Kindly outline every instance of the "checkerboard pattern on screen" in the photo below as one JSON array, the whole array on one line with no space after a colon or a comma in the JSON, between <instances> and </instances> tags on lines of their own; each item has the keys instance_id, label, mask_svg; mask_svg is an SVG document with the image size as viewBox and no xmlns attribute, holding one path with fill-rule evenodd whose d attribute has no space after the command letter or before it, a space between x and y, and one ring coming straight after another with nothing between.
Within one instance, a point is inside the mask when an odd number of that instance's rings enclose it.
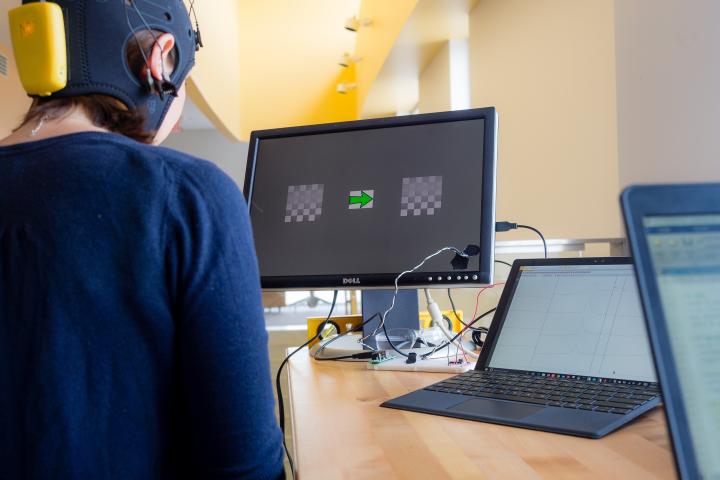
<instances>
[{"instance_id":1,"label":"checkerboard pattern on screen","mask_svg":"<svg viewBox=\"0 0 720 480\"><path fill-rule=\"evenodd\" d=\"M428 177L413 177L403 178L400 216L434 215L437 210L441 208L442 204L442 176L430 176Z\"/></svg>"},{"instance_id":2,"label":"checkerboard pattern on screen","mask_svg":"<svg viewBox=\"0 0 720 480\"><path fill-rule=\"evenodd\" d=\"M310 185L292 185L288 187L288 193L286 207L286 213L284 221L287 223L296 222L314 222L322 213L322 208L324 185L320 184L314 184Z\"/></svg>"}]
</instances>

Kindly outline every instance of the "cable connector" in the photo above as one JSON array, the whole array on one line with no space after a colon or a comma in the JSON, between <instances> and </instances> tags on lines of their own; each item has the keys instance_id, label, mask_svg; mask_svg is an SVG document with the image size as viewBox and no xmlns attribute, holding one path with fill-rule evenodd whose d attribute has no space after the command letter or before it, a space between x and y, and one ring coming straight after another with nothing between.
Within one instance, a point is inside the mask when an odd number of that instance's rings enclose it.
<instances>
[{"instance_id":1,"label":"cable connector","mask_svg":"<svg viewBox=\"0 0 720 480\"><path fill-rule=\"evenodd\" d=\"M505 232L516 229L518 228L518 224L516 223L505 221L495 222L495 228L496 232Z\"/></svg>"},{"instance_id":2,"label":"cable connector","mask_svg":"<svg viewBox=\"0 0 720 480\"><path fill-rule=\"evenodd\" d=\"M543 234L539 230L532 226L514 223L512 222L503 221L501 222L496 222L495 227L496 232L505 232L516 229L527 229L532 231L536 233L540 238L542 242L543 246L544 254L544 258L548 258L548 252L547 243Z\"/></svg>"}]
</instances>

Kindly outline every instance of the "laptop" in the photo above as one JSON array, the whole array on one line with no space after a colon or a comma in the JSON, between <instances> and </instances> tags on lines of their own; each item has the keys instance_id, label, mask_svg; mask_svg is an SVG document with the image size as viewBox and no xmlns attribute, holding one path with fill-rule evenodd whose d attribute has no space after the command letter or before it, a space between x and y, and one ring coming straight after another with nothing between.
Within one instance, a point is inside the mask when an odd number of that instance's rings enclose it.
<instances>
[{"instance_id":1,"label":"laptop","mask_svg":"<svg viewBox=\"0 0 720 480\"><path fill-rule=\"evenodd\" d=\"M628 258L609 258L539 259L516 260L513 265L475 369L383 403L383 407L393 408L593 438L600 438L658 405L660 397L631 262Z\"/></svg>"},{"instance_id":2,"label":"laptop","mask_svg":"<svg viewBox=\"0 0 720 480\"><path fill-rule=\"evenodd\" d=\"M720 184L700 184L696 185L664 185L632 187L623 192L622 205L629 239L635 261L639 289L665 405L665 410L674 450L676 467L681 479L720 479L720 308Z\"/></svg>"}]
</instances>

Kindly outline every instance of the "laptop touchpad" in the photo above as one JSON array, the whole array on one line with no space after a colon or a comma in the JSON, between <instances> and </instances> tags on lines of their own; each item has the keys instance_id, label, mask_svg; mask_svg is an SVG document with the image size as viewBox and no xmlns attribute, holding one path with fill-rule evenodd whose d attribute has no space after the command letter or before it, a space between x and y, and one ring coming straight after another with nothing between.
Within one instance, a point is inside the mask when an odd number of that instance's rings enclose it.
<instances>
[{"instance_id":1,"label":"laptop touchpad","mask_svg":"<svg viewBox=\"0 0 720 480\"><path fill-rule=\"evenodd\" d=\"M546 408L545 406L541 406L518 403L493 400L475 399L471 399L448 409L448 411L473 415L481 415L485 417L494 417L519 420L524 418Z\"/></svg>"}]
</instances>

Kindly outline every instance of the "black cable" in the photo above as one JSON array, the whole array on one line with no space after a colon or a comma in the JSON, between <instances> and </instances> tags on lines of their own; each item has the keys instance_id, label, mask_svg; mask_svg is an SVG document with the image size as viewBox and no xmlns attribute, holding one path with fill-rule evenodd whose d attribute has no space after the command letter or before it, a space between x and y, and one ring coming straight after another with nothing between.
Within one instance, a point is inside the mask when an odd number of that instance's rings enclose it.
<instances>
[{"instance_id":1,"label":"black cable","mask_svg":"<svg viewBox=\"0 0 720 480\"><path fill-rule=\"evenodd\" d=\"M375 351L365 351L353 354L335 357L319 357L315 356L314 359L318 361L345 360L348 359L371 359L373 354L378 353Z\"/></svg>"},{"instance_id":2,"label":"black cable","mask_svg":"<svg viewBox=\"0 0 720 480\"><path fill-rule=\"evenodd\" d=\"M374 350L351 355L347 355L336 357L327 358L319 357L318 356L326 347L341 337L361 329L365 325L377 317L380 317L383 330L386 336L387 341L391 348L401 355L406 357L410 356L398 350L392 342L389 336L384 322L382 322L383 317L381 313L377 312L366 320L360 324L345 332L339 334L318 349L313 358L319 361L338 360L342 360L364 358L371 358L373 354L378 352L378 350Z\"/></svg>"},{"instance_id":3,"label":"black cable","mask_svg":"<svg viewBox=\"0 0 720 480\"><path fill-rule=\"evenodd\" d=\"M320 352L325 349L328 345L336 340L340 337L350 333L357 330L378 316L380 319L380 323L384 332L386 336L386 340L393 350L394 350L399 354L403 356L408 357L408 355L400 351L392 342L389 336L386 328L383 314L377 312L361 324L348 331L341 334L335 337L324 345L321 348L316 354Z\"/></svg>"},{"instance_id":4,"label":"black cable","mask_svg":"<svg viewBox=\"0 0 720 480\"><path fill-rule=\"evenodd\" d=\"M511 264L507 262L502 260L497 260L496 258L495 263L499 263L507 266L511 268L512 268L512 266Z\"/></svg>"},{"instance_id":5,"label":"black cable","mask_svg":"<svg viewBox=\"0 0 720 480\"><path fill-rule=\"evenodd\" d=\"M366 320L353 328L334 337L322 346L315 354L314 358L319 361L332 360L341 360L363 358L365 354L369 354L367 358L371 358L371 353L376 353L380 350L375 350L356 354L338 357L326 358L318 357L319 354L332 343L341 337L361 329L365 325L379 316L382 324L382 328L386 336L386 339L388 343L394 351L403 356L409 358L409 355L402 352L393 344L389 336L381 313L377 312Z\"/></svg>"},{"instance_id":6,"label":"black cable","mask_svg":"<svg viewBox=\"0 0 720 480\"><path fill-rule=\"evenodd\" d=\"M380 312L376 313L360 324L345 332L340 333L332 338L326 343L321 346L315 354L314 358L317 359L317 355L321 354L329 345L344 336L359 330L364 326L375 318L380 316Z\"/></svg>"},{"instance_id":7,"label":"black cable","mask_svg":"<svg viewBox=\"0 0 720 480\"><path fill-rule=\"evenodd\" d=\"M194 19L195 23L196 45L196 52L202 47L204 46L202 40L201 32L200 31L199 24L194 6L195 0L191 0L189 4L189 9Z\"/></svg>"},{"instance_id":8,"label":"black cable","mask_svg":"<svg viewBox=\"0 0 720 480\"><path fill-rule=\"evenodd\" d=\"M453 314L454 314L456 319L464 326L474 331L478 330L477 329L476 327L472 327L468 324L463 321L458 314L455 306L453 298L452 299L451 289L448 288L447 291L448 297L452 308Z\"/></svg>"},{"instance_id":9,"label":"black cable","mask_svg":"<svg viewBox=\"0 0 720 480\"><path fill-rule=\"evenodd\" d=\"M537 229L531 226L519 224L512 222L504 221L500 221L495 223L495 228L496 232L505 232L519 228L527 229L532 231L536 233L540 238L543 244L544 252L544 257L548 259L548 253L547 244L545 238L541 232Z\"/></svg>"},{"instance_id":10,"label":"black cable","mask_svg":"<svg viewBox=\"0 0 720 480\"><path fill-rule=\"evenodd\" d=\"M128 13L128 5L132 6L135 12L147 30L153 38L153 46L149 54L152 55L152 49L157 45L159 48L158 37L148 23L136 4L136 0L128 0L125 4L125 15L127 23L134 38L147 67L149 84L148 87L152 90L153 85L152 76L150 73L150 62L141 45L136 33L131 24ZM164 94L171 94L174 98L178 96L177 87L166 74L163 57L161 53L161 60L160 64L161 72L161 80L157 86L157 92L161 100L164 100Z\"/></svg>"},{"instance_id":11,"label":"black cable","mask_svg":"<svg viewBox=\"0 0 720 480\"><path fill-rule=\"evenodd\" d=\"M447 341L439 347L430 352L422 355L420 359L425 359L435 352L444 348L448 346L463 334L464 330L454 336L451 340ZM494 308L482 314L467 325L471 326L486 316L494 312L495 312L496 308Z\"/></svg>"},{"instance_id":12,"label":"black cable","mask_svg":"<svg viewBox=\"0 0 720 480\"><path fill-rule=\"evenodd\" d=\"M320 347L315 353L313 357L316 360L338 360L341 358L322 358L318 357L329 345L337 340L342 337L356 331L360 330L364 326L375 318L380 316L380 313L378 312L367 319L360 324L345 332L340 333L332 338L327 342ZM372 350L369 352L373 353L377 352L377 350Z\"/></svg>"},{"instance_id":13,"label":"black cable","mask_svg":"<svg viewBox=\"0 0 720 480\"><path fill-rule=\"evenodd\" d=\"M285 357L278 369L276 377L276 389L278 400L279 423L283 436L282 441L291 469L292 477L295 478L295 466L291 455L287 447L285 440L284 400L283 402L281 383L281 373L283 368L294 354L306 347L315 340L317 339L329 321L333 312L336 302L338 293L335 289L329 313L326 319L319 329L317 334L312 338Z\"/></svg>"},{"instance_id":14,"label":"black cable","mask_svg":"<svg viewBox=\"0 0 720 480\"><path fill-rule=\"evenodd\" d=\"M530 230L536 233L540 238L543 244L544 252L544 258L548 259L548 253L547 244L545 239L542 233L537 229L531 226L518 224L516 228L521 228Z\"/></svg>"},{"instance_id":15,"label":"black cable","mask_svg":"<svg viewBox=\"0 0 720 480\"><path fill-rule=\"evenodd\" d=\"M390 339L384 321L382 323L382 328L386 336L386 339L388 343L394 351L403 356L409 359L409 355L402 352L396 347L395 346ZM382 320L382 316L381 314L381 318Z\"/></svg>"},{"instance_id":16,"label":"black cable","mask_svg":"<svg viewBox=\"0 0 720 480\"><path fill-rule=\"evenodd\" d=\"M471 337L473 342L478 348L482 348L483 345L485 340L483 339L483 335L487 335L488 331L489 330L483 327L479 327L477 330L473 331Z\"/></svg>"},{"instance_id":17,"label":"black cable","mask_svg":"<svg viewBox=\"0 0 720 480\"><path fill-rule=\"evenodd\" d=\"M442 317L442 318L446 323L447 329L450 331L454 330L453 329L453 323L451 318L443 314Z\"/></svg>"}]
</instances>

